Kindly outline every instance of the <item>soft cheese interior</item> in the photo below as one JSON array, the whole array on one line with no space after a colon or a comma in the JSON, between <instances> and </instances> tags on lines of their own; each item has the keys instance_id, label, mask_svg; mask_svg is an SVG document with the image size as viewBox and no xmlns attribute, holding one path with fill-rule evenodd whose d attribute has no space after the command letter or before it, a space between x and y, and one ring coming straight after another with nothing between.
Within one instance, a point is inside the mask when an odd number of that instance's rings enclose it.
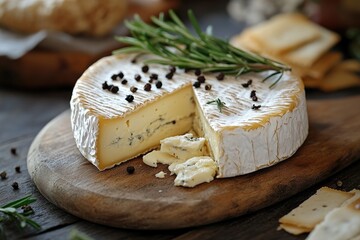
<instances>
[{"instance_id":1,"label":"soft cheese interior","mask_svg":"<svg viewBox=\"0 0 360 240\"><path fill-rule=\"evenodd\" d=\"M194 104L192 101L192 94L190 86L164 97L159 101L153 102L141 111L137 111L130 115L123 117L111 119L104 119L100 120L99 125L100 129L98 139L98 158L105 160L99 163L99 168L103 169L107 167L123 161L132 158L158 146L161 140L170 136L181 134L191 129L194 110ZM173 106L177 106L175 109Z\"/></svg>"},{"instance_id":2,"label":"soft cheese interior","mask_svg":"<svg viewBox=\"0 0 360 240\"><path fill-rule=\"evenodd\" d=\"M204 136L211 156L215 160L218 167L217 177L230 177L248 173L270 166L293 155L304 141L308 133L308 123L304 88L301 81L292 75L285 74L280 82L273 88L268 88L273 82L269 80L263 83L264 74L247 74L236 78L227 75L223 81L216 80L215 74L205 74L206 82L199 89L192 86L196 79L194 72L186 73L178 68L172 79L166 79L165 75L169 72L168 66L151 65L148 74L141 71L143 64L140 59L135 64L130 62L133 56L112 56L100 60L87 70L79 80L74 88L71 103L72 114L71 120L76 144L82 154L101 170L112 167L116 164L129 160L158 146L161 140L167 137L186 133L193 127L199 136ZM157 73L163 85L159 90L153 82L151 91L144 91L144 84L148 82L151 73ZM119 87L119 92L114 94L100 87L104 80ZM111 80L111 75L123 71L128 84ZM227 106L220 112L215 104L207 103L218 98ZM250 97L250 93L255 89L258 100L254 102ZM127 94L134 95L134 101L130 103L125 100ZM252 84L246 88L241 85L252 78ZM134 74L141 74L141 81L134 81ZM138 91L132 94L129 90L131 86L137 87ZM211 90L204 90L205 84L211 84ZM252 109L252 104L261 105L259 109Z\"/></svg>"}]
</instances>

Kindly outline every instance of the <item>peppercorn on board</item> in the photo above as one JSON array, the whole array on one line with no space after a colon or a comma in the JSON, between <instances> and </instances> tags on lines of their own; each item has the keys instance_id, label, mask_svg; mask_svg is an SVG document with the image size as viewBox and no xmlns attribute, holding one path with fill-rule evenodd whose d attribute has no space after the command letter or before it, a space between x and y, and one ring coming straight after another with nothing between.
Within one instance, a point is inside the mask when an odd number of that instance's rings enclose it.
<instances>
[{"instance_id":1,"label":"peppercorn on board","mask_svg":"<svg viewBox=\"0 0 360 240\"><path fill-rule=\"evenodd\" d=\"M308 137L304 144L293 157L273 167L261 170L254 173L227 179L217 179L210 183L201 185L191 189L180 188L173 185L174 176L166 176L162 180L154 176L162 170L166 172L166 167L151 168L145 165L140 157L100 173L92 164L84 159L75 145L70 125L70 111L65 112L48 124L38 135L31 146L28 157L28 167L30 175L40 191L49 201L75 215L90 221L116 227L139 229L167 229L203 225L242 215L270 205L293 195L316 183L349 165L360 157L360 109L353 106L360 101L360 96L323 100L308 100L309 124L310 128Z\"/></svg>"}]
</instances>

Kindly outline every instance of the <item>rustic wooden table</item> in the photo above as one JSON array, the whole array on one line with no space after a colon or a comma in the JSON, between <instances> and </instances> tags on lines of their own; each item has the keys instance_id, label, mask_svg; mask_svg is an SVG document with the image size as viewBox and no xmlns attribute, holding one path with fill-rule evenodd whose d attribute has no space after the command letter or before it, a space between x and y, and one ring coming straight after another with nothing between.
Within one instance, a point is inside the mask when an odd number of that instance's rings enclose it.
<instances>
[{"instance_id":1,"label":"rustic wooden table","mask_svg":"<svg viewBox=\"0 0 360 240\"><path fill-rule=\"evenodd\" d=\"M95 239L304 239L306 235L295 237L288 234L283 231L277 231L278 219L314 193L319 187L324 186L336 187L336 182L340 179L343 183L342 189L349 190L360 186L360 160L331 177L286 200L256 212L233 219L201 227L164 231L143 231L112 228L92 223L78 218L69 214L50 203L40 194L31 180L27 171L26 160L28 150L33 139L46 123L69 107L69 101L71 94L71 89L66 90L36 91L26 91L1 88L0 93L0 172L6 171L8 175L7 180L0 180L0 206L8 202L26 195L31 194L38 200L32 206L35 212L31 217L43 227L39 232L29 228L22 231L6 223L4 227L7 239L69 239L70 232L75 229L84 233ZM241 27L227 17L224 3L204 4L208 1L199 1L192 6L189 1L184 1L181 12L191 6L196 12L203 13L199 15L201 24L210 23L217 29L216 35L226 38L240 31ZM340 98L350 95L360 95L360 89L351 90L328 94L310 90L307 94L309 99L330 98ZM11 184L15 181L19 183L19 190L13 190ZM15 167L21 166L21 172L16 174ZM11 153L11 148L16 148L16 155Z\"/></svg>"}]
</instances>

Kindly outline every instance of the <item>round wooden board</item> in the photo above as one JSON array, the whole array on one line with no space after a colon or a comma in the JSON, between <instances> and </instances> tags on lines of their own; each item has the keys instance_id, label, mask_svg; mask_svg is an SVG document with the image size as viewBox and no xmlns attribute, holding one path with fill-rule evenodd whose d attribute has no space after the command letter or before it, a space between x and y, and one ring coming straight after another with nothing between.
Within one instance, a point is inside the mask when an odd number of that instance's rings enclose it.
<instances>
[{"instance_id":1,"label":"round wooden board","mask_svg":"<svg viewBox=\"0 0 360 240\"><path fill-rule=\"evenodd\" d=\"M164 179L158 179L153 175L162 170L168 172L163 164L155 169L144 165L141 158L135 159L109 170L100 172L83 157L75 146L70 125L70 112L66 111L53 120L38 134L29 151L28 158L28 170L39 191L50 201L59 207L77 216L93 222L117 227L137 229L172 229L206 224L238 216L267 206L289 197L340 170L360 158L360 108L354 108L353 105L360 102L360 95L343 99L308 101L310 120L310 133L305 143L293 157L272 167L250 174L228 179L217 179L210 183L200 185L192 189L173 186L174 176L167 175ZM130 176L125 169L131 165L135 167L135 173Z\"/></svg>"}]
</instances>

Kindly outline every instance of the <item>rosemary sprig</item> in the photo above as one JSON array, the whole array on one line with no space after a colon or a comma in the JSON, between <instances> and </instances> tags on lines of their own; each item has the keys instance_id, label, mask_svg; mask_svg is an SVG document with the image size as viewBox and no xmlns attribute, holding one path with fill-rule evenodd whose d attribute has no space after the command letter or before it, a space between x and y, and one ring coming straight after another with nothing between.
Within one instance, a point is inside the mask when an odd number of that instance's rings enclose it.
<instances>
[{"instance_id":1,"label":"rosemary sprig","mask_svg":"<svg viewBox=\"0 0 360 240\"><path fill-rule=\"evenodd\" d=\"M30 195L23 198L10 202L4 206L0 207L0 212L5 216L0 216L0 223L1 223L7 220L11 220L15 222L21 228L25 228L26 226L30 226L37 230L41 229L41 227L38 223L26 217L33 212L29 212L19 213L17 209L28 205L36 201L36 199L31 197L31 195Z\"/></svg>"},{"instance_id":2,"label":"rosemary sprig","mask_svg":"<svg viewBox=\"0 0 360 240\"><path fill-rule=\"evenodd\" d=\"M192 11L188 10L188 17L197 35L193 35L189 30L174 12L170 9L169 14L170 20L165 20L163 13L158 17L152 17L153 25L147 24L136 14L133 20L124 22L126 26L130 31L133 36L127 37L115 37L119 41L130 46L112 52L115 54L132 53L144 54L145 53L152 53L158 57L147 60L147 63L153 63L167 65L174 65L181 68L200 69L204 72L221 72L232 75L239 75L251 72L261 72L271 70L278 74L291 70L288 66L253 53L247 52L232 46L228 42L210 35L211 31L203 32ZM274 83L281 79L279 77Z\"/></svg>"},{"instance_id":3,"label":"rosemary sprig","mask_svg":"<svg viewBox=\"0 0 360 240\"><path fill-rule=\"evenodd\" d=\"M223 108L227 106L226 105L224 101L223 103L220 99L221 98L217 98L217 99L210 101L209 101L205 104L216 104L218 109L220 112L221 113Z\"/></svg>"}]
</instances>

